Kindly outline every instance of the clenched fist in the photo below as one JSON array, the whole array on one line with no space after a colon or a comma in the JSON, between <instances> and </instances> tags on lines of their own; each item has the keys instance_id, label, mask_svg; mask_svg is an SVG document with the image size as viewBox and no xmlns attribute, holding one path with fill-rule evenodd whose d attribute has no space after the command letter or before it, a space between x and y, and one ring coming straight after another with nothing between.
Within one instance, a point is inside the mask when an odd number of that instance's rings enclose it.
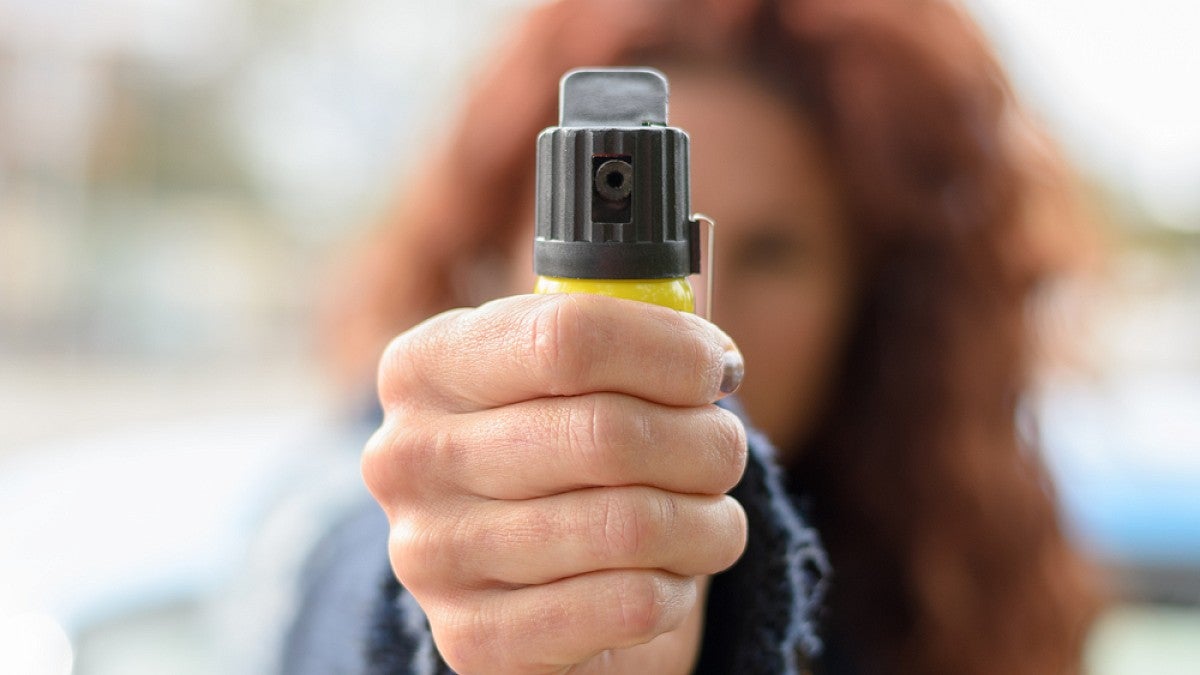
<instances>
[{"instance_id":1,"label":"clenched fist","mask_svg":"<svg viewBox=\"0 0 1200 675\"><path fill-rule=\"evenodd\" d=\"M707 577L732 565L744 550L747 525L742 507L725 493L738 482L746 464L746 433L736 416L711 404L740 383L742 358L726 334L696 316L648 304L591 295L517 296L436 316L394 339L381 361L378 390L387 416L365 450L362 467L367 486L388 515L391 529L389 553L395 575L427 613L438 648L447 663L459 673L687 673L699 652Z\"/></svg>"}]
</instances>

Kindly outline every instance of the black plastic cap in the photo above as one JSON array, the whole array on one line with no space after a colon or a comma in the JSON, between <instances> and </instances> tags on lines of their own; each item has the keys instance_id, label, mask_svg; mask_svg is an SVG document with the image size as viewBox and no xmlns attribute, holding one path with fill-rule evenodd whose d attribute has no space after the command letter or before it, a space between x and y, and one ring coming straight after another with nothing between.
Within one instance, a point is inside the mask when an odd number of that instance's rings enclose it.
<instances>
[{"instance_id":1,"label":"black plastic cap","mask_svg":"<svg viewBox=\"0 0 1200 675\"><path fill-rule=\"evenodd\" d=\"M699 272L698 224L690 221L688 134L667 124L668 91L666 77L654 69L593 69L570 71L562 80L560 94L560 126L544 130L538 138L536 224L534 259L535 273L545 276L590 279L657 279L682 277Z\"/></svg>"}]
</instances>

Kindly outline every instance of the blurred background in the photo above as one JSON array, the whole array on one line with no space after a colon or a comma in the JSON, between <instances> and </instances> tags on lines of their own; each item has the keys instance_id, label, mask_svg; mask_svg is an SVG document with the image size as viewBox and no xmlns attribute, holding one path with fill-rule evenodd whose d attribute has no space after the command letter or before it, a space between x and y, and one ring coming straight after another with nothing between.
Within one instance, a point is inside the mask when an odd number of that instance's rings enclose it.
<instances>
[{"instance_id":1,"label":"blurred background","mask_svg":"<svg viewBox=\"0 0 1200 675\"><path fill-rule=\"evenodd\" d=\"M301 554L335 506L356 494L361 431L313 358L312 312L331 249L374 221L391 196L413 146L437 129L478 56L530 0L452 0L436 3L340 0L0 0L0 673L254 673L267 668ZM1200 673L1200 90L1199 5L1185 0L1147 0L1136 6L1105 0L969 0L1023 95L1077 163L1110 251L1100 279L1048 299L1047 320L1079 330L1079 359L1043 372L1038 401L1048 453L1074 536L1105 566L1120 600L1104 617L1090 641L1089 668L1092 673Z\"/></svg>"}]
</instances>

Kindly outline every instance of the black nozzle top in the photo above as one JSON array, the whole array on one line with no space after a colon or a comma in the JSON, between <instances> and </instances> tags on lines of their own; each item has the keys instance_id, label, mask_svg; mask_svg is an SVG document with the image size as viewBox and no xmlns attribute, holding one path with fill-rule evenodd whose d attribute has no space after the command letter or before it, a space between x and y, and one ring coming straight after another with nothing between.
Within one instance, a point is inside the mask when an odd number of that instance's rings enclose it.
<instances>
[{"instance_id":1,"label":"black nozzle top","mask_svg":"<svg viewBox=\"0 0 1200 675\"><path fill-rule=\"evenodd\" d=\"M653 279L676 278L699 272L698 224L690 220L688 137L682 130L667 126L668 86L665 76L655 69L585 69L570 71L562 78L560 92L560 126L544 130L538 138L535 273L546 276L591 279Z\"/></svg>"}]
</instances>

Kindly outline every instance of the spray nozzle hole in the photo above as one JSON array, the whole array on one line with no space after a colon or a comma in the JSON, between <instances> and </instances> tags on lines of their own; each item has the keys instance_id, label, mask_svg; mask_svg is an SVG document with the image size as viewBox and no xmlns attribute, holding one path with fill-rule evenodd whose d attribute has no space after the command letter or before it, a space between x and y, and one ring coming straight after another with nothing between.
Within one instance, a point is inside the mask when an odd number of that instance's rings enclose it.
<instances>
[{"instance_id":1,"label":"spray nozzle hole","mask_svg":"<svg viewBox=\"0 0 1200 675\"><path fill-rule=\"evenodd\" d=\"M611 201L622 201L629 198L632 188L632 176L633 168L630 162L623 159L614 158L602 161L596 169L594 177L596 190L603 199Z\"/></svg>"}]
</instances>

